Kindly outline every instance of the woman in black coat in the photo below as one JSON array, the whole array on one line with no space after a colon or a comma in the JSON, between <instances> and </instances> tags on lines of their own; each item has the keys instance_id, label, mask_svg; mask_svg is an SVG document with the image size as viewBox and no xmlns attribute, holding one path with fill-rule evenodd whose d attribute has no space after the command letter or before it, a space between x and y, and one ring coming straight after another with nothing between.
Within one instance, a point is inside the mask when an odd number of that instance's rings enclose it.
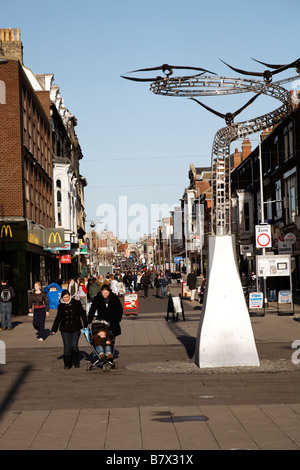
<instances>
[{"instance_id":1,"label":"woman in black coat","mask_svg":"<svg viewBox=\"0 0 300 470\"><path fill-rule=\"evenodd\" d=\"M59 328L62 336L64 348L64 361L65 369L70 369L73 361L75 367L79 367L79 352L78 345L80 334L80 330L88 325L86 314L82 306L81 302L71 297L69 291L63 289L61 296L61 300L57 310L57 314L51 330L52 334L55 334Z\"/></svg>"},{"instance_id":2,"label":"woman in black coat","mask_svg":"<svg viewBox=\"0 0 300 470\"><path fill-rule=\"evenodd\" d=\"M97 319L99 320L103 319L110 323L110 329L114 337L115 337L121 334L120 322L122 318L123 312L122 305L119 298L116 294L112 293L109 286L104 284L99 292L94 299L90 308L88 316L88 323L91 323L97 310Z\"/></svg>"}]
</instances>

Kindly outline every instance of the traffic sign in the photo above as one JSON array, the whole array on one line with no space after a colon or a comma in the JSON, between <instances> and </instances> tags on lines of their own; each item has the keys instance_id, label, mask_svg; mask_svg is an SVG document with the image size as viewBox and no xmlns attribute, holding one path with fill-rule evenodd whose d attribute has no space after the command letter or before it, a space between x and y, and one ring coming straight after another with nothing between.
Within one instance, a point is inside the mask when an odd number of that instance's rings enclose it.
<instances>
[{"instance_id":1,"label":"traffic sign","mask_svg":"<svg viewBox=\"0 0 300 470\"><path fill-rule=\"evenodd\" d=\"M268 248L272 247L271 230L271 226L267 224L263 224L259 225L256 225L256 248Z\"/></svg>"}]
</instances>

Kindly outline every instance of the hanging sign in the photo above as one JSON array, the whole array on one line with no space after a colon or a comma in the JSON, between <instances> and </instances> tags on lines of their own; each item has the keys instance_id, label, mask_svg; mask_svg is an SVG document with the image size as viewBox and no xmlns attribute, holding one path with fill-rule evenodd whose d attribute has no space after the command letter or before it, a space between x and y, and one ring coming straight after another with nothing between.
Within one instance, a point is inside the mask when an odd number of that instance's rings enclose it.
<instances>
[{"instance_id":1,"label":"hanging sign","mask_svg":"<svg viewBox=\"0 0 300 470\"><path fill-rule=\"evenodd\" d=\"M296 242L296 235L293 233L287 233L284 237L284 242L288 243L293 244Z\"/></svg>"},{"instance_id":2,"label":"hanging sign","mask_svg":"<svg viewBox=\"0 0 300 470\"><path fill-rule=\"evenodd\" d=\"M61 258L61 264L67 264L71 263L71 254L65 254L67 255L62 255Z\"/></svg>"}]
</instances>

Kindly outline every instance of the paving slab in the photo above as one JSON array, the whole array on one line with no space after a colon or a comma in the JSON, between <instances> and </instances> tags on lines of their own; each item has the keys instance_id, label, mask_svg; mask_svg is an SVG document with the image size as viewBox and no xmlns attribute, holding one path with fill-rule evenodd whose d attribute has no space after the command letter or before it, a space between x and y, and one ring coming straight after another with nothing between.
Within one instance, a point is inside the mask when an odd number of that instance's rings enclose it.
<instances>
[{"instance_id":1,"label":"paving slab","mask_svg":"<svg viewBox=\"0 0 300 470\"><path fill-rule=\"evenodd\" d=\"M0 364L0 450L99 450L107 452L126 452L132 450L137 452L170 450L174 452L187 451L245 449L258 450L299 450L300 446L300 367L292 363L293 342L300 339L300 304L295 304L295 316L279 316L270 309L264 317L252 317L251 322L261 362L260 367L253 370L243 368L200 370L194 365L193 358L201 309L200 303L184 301L185 321L166 321L167 299L157 299L153 294L147 299L140 298L140 311L137 317L124 317L121 324L123 334L116 339L117 369L105 374L100 368L87 372L84 366L92 351L83 334L80 339L81 367L67 371L63 369L61 334L49 335L43 343L38 342L32 324L32 318L26 315L14 318L14 330L0 332L0 338L6 346L6 364ZM53 310L45 323L49 334L55 314Z\"/></svg>"}]
</instances>

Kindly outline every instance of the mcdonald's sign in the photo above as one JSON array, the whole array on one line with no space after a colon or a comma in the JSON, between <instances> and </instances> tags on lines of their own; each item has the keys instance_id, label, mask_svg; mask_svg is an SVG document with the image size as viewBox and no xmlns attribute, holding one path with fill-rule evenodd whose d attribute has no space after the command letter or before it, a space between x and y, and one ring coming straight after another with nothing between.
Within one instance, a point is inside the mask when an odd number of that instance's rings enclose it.
<instances>
[{"instance_id":1,"label":"mcdonald's sign","mask_svg":"<svg viewBox=\"0 0 300 470\"><path fill-rule=\"evenodd\" d=\"M4 225L2 225L0 235L1 238L8 238L8 237L12 238L12 230L10 225L8 224Z\"/></svg>"},{"instance_id":2,"label":"mcdonald's sign","mask_svg":"<svg viewBox=\"0 0 300 470\"><path fill-rule=\"evenodd\" d=\"M0 223L0 244L5 243L27 243L27 224L26 220L18 222L14 220L2 220Z\"/></svg>"},{"instance_id":3,"label":"mcdonald's sign","mask_svg":"<svg viewBox=\"0 0 300 470\"><path fill-rule=\"evenodd\" d=\"M20 243L27 242L27 221L18 221L3 220L0 224L0 244L15 243Z\"/></svg>"},{"instance_id":4,"label":"mcdonald's sign","mask_svg":"<svg viewBox=\"0 0 300 470\"><path fill-rule=\"evenodd\" d=\"M45 245L50 248L60 248L65 246L64 233L64 229L54 228L46 229L45 230Z\"/></svg>"}]
</instances>

